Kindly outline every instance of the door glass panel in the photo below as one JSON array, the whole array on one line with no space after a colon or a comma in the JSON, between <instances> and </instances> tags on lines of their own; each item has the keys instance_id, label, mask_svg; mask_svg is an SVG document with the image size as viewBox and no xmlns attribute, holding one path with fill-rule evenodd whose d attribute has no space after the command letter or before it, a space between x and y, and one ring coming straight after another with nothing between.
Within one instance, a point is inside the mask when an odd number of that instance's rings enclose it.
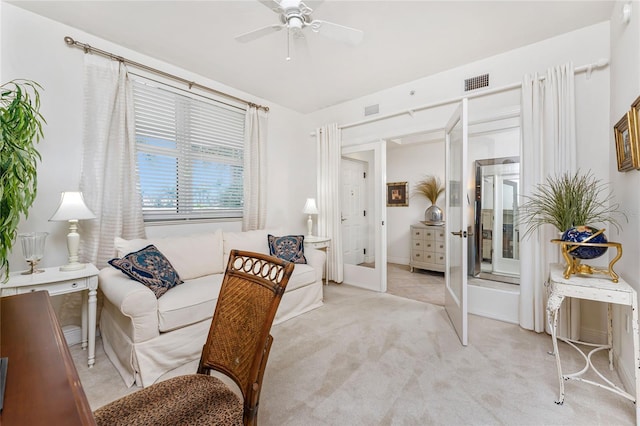
<instances>
[{"instance_id":1,"label":"door glass panel","mask_svg":"<svg viewBox=\"0 0 640 426\"><path fill-rule=\"evenodd\" d=\"M470 200L467 194L467 121L467 99L463 99L460 106L450 119L446 127L445 140L445 168L446 196L445 209L447 217L445 224L447 238L446 249L445 300L445 309L462 344L466 346L468 342L467 272L467 225Z\"/></svg>"},{"instance_id":2,"label":"door glass panel","mask_svg":"<svg viewBox=\"0 0 640 426\"><path fill-rule=\"evenodd\" d=\"M381 292L386 292L386 228L383 227L386 220L386 213L383 208L384 179L386 167L386 141L380 141L342 148L341 175L341 209L344 275L344 283L355 286Z\"/></svg>"}]
</instances>

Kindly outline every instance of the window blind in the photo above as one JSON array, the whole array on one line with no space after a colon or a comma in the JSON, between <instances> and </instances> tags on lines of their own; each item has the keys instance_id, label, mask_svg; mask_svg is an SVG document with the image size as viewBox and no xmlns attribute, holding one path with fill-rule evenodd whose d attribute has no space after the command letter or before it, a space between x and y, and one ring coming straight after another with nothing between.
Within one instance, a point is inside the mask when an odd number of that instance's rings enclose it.
<instances>
[{"instance_id":1,"label":"window blind","mask_svg":"<svg viewBox=\"0 0 640 426\"><path fill-rule=\"evenodd\" d=\"M245 110L197 95L181 93L178 89L137 78L133 85L137 166L145 221L176 219L223 218L242 217L243 199L243 159Z\"/></svg>"}]
</instances>

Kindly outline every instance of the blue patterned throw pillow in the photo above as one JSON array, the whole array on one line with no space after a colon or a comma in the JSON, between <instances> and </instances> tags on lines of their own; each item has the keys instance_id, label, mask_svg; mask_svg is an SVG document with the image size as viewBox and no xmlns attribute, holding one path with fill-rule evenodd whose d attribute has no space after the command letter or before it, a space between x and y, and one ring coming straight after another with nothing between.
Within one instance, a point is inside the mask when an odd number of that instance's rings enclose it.
<instances>
[{"instance_id":1,"label":"blue patterned throw pillow","mask_svg":"<svg viewBox=\"0 0 640 426\"><path fill-rule=\"evenodd\" d=\"M140 250L128 254L120 258L111 259L108 263L121 271L134 280L139 282L151 289L157 298L159 298L170 289L178 285L183 283L178 274L169 261L154 245L150 245Z\"/></svg>"},{"instance_id":2,"label":"blue patterned throw pillow","mask_svg":"<svg viewBox=\"0 0 640 426\"><path fill-rule=\"evenodd\" d=\"M268 238L269 251L271 256L275 256L281 259L291 262L301 264L306 264L307 261L304 255L304 236L300 235L289 235L280 237L276 237L270 234L269 233Z\"/></svg>"}]
</instances>

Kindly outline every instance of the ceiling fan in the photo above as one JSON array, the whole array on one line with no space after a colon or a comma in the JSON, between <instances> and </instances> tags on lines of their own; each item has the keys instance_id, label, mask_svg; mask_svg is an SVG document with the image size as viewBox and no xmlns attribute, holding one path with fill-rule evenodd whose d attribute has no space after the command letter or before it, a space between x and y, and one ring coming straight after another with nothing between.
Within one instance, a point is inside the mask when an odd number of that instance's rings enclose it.
<instances>
[{"instance_id":1,"label":"ceiling fan","mask_svg":"<svg viewBox=\"0 0 640 426\"><path fill-rule=\"evenodd\" d=\"M327 21L312 19L311 14L313 10L300 0L257 0L262 4L279 15L280 23L270 25L236 36L236 40L244 43L252 41L272 33L287 29L290 35L295 38L304 38L303 30L308 27L314 32L329 38L352 45L356 45L362 41L363 35L363 31Z\"/></svg>"}]
</instances>

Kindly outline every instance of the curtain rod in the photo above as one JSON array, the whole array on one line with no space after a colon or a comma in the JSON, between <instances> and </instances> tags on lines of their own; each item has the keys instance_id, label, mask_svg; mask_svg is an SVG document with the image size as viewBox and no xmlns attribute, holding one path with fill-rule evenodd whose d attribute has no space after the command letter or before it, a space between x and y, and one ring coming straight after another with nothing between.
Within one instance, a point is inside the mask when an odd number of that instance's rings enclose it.
<instances>
[{"instance_id":1,"label":"curtain rod","mask_svg":"<svg viewBox=\"0 0 640 426\"><path fill-rule=\"evenodd\" d=\"M71 47L77 47L83 49L85 54L91 52L96 53L122 63L163 76L187 85L189 89L196 88L211 92L218 95L261 109L265 111L269 111L269 107L253 103L246 100L217 90L177 76L149 66L139 63L94 47L88 44L79 42L69 36L65 36L64 39L65 43Z\"/></svg>"},{"instance_id":2,"label":"curtain rod","mask_svg":"<svg viewBox=\"0 0 640 426\"><path fill-rule=\"evenodd\" d=\"M464 96L461 96L442 101L437 102L399 111L385 115L352 123L337 126L341 129L345 129L359 126L382 120L387 119L406 114L413 116L415 112L459 102L465 97L469 99L490 95L514 89L521 87L522 83L514 83L490 90ZM609 63L608 59L601 59L594 63L579 67L574 69L574 74L586 72L589 78L592 70L606 67ZM541 76L539 80L544 80L546 76ZM315 135L315 132L310 135Z\"/></svg>"}]
</instances>

